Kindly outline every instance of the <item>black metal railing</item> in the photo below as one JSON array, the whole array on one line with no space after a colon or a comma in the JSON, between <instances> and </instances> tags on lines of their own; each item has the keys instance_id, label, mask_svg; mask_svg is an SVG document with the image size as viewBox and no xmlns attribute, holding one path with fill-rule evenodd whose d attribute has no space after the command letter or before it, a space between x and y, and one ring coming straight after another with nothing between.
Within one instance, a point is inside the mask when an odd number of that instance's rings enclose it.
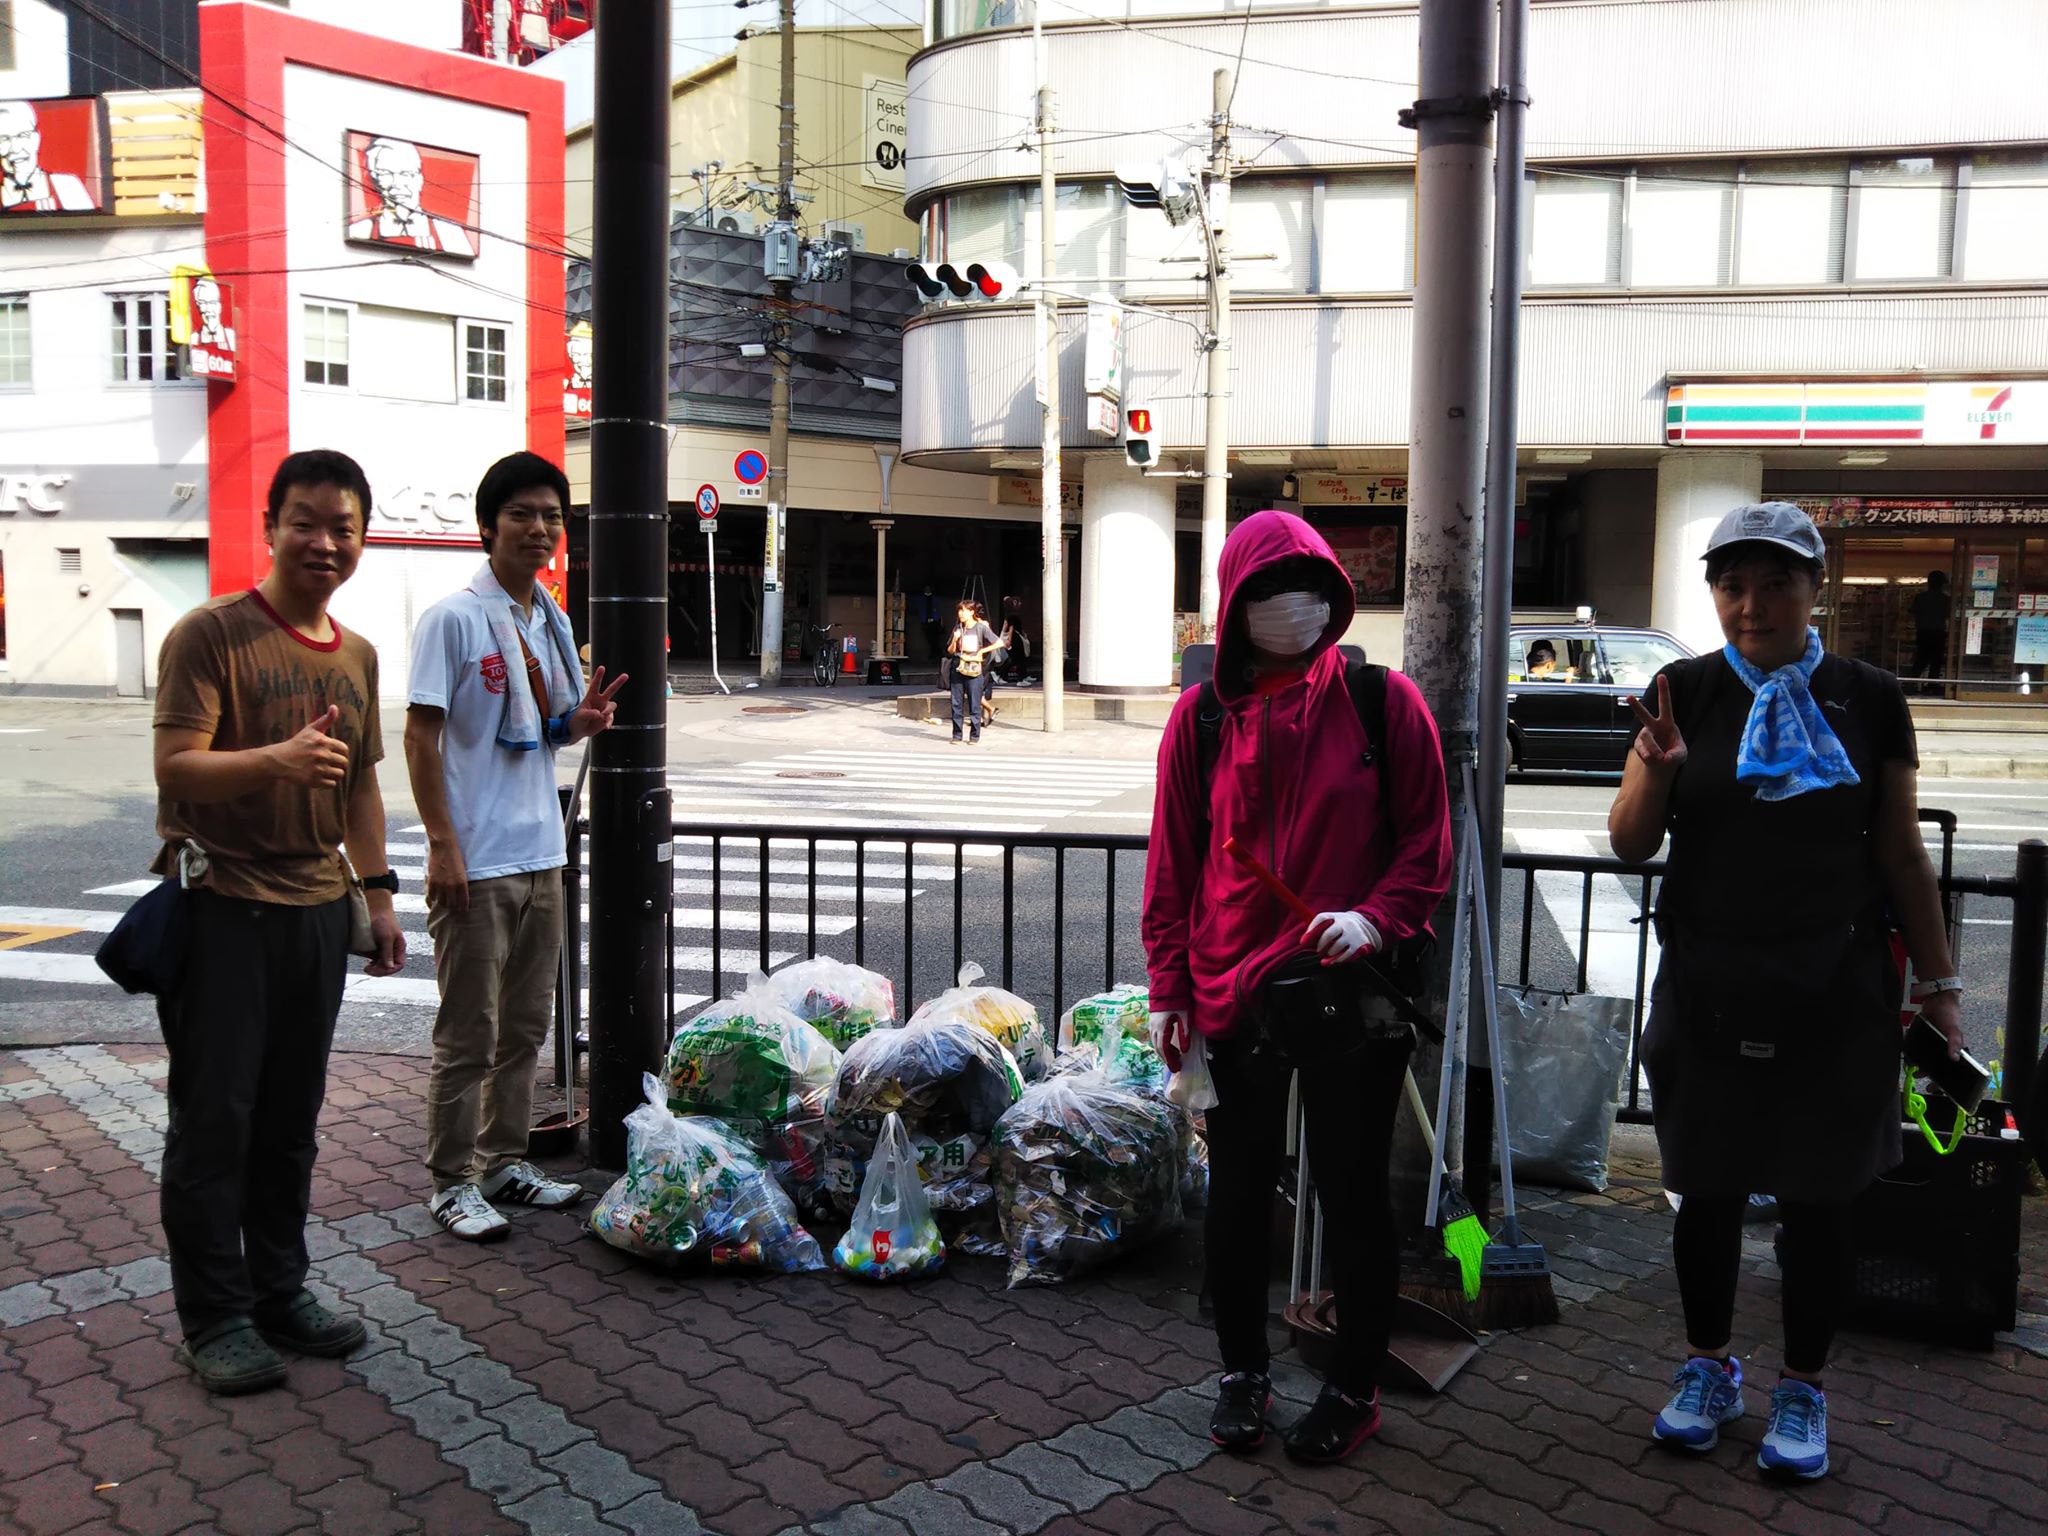
<instances>
[{"instance_id":1,"label":"black metal railing","mask_svg":"<svg viewBox=\"0 0 2048 1536\"><path fill-rule=\"evenodd\" d=\"M750 970L771 970L778 931L801 938L804 955L831 954L888 976L903 1014L952 983L965 961L982 962L990 980L1033 1001L1050 1027L1071 1000L1146 975L1136 922L1148 839L1136 835L994 834L965 829L678 824L673 827L679 869L709 873L709 954L707 998L736 989ZM1508 852L1503 859L1503 909L1496 922L1501 984L1585 993L1590 987L1599 881L1619 881L1634 913L1631 1045L1620 1118L1639 1123L1650 1119L1641 1073L1641 1045L1651 982L1651 924L1663 863L1630 864L1614 858ZM2044 956L2048 956L2048 844L2022 843L2014 876L1957 876L1948 855L1955 817L1926 811L1921 818L1945 832L1939 879L1953 942L1972 985L1972 1007L2005 1014L2006 1097L2022 1093L2039 1058ZM2003 993L1964 955L1966 902L2005 904L2010 951ZM582 845L587 823L572 833L567 878L571 1032L580 1035L582 985ZM1539 911L1557 911L1538 884L1543 877L1579 880L1577 943L1538 945ZM674 913L668 932L670 1028L700 1000L677 992ZM752 859L751 889L755 912L727 911L728 875L743 878ZM777 871L802 877L800 928L787 923L794 906L775 892ZM851 895L821 895L821 870L835 883L851 876ZM951 899L935 902L936 886L948 884Z\"/></svg>"}]
</instances>

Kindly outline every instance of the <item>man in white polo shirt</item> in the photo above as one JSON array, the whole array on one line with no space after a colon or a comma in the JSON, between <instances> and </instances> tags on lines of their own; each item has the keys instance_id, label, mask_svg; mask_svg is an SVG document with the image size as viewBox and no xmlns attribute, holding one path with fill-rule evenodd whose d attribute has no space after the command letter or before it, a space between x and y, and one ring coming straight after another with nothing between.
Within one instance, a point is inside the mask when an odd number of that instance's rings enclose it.
<instances>
[{"instance_id":1,"label":"man in white polo shirt","mask_svg":"<svg viewBox=\"0 0 2048 1536\"><path fill-rule=\"evenodd\" d=\"M429 608L414 637L405 747L414 800L429 837L426 891L440 997L428 1100L428 1163L436 1189L428 1207L444 1228L469 1241L501 1236L509 1226L492 1202L554 1208L576 1201L580 1187L549 1179L525 1160L537 1056L549 1025L563 933L561 872L567 853L554 769L555 750L609 728L624 674L607 686L599 667L586 690L569 622L537 579L562 539L569 489L561 469L536 454L520 451L493 464L479 485L474 505L487 561L467 589Z\"/></svg>"}]
</instances>

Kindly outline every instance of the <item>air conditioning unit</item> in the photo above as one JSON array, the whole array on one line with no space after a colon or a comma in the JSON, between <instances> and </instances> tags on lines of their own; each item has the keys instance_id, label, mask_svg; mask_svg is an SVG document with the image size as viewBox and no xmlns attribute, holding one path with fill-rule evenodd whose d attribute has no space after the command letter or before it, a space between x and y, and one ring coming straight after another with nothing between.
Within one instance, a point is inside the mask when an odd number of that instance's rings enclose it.
<instances>
[{"instance_id":1,"label":"air conditioning unit","mask_svg":"<svg viewBox=\"0 0 2048 1536\"><path fill-rule=\"evenodd\" d=\"M752 235L755 231L755 216L751 211L740 209L719 209L714 216L713 228L722 233L745 235Z\"/></svg>"},{"instance_id":2,"label":"air conditioning unit","mask_svg":"<svg viewBox=\"0 0 2048 1536\"><path fill-rule=\"evenodd\" d=\"M826 221L823 225L823 236L827 241L842 244L857 252L866 251L864 225L858 223L839 221Z\"/></svg>"}]
</instances>

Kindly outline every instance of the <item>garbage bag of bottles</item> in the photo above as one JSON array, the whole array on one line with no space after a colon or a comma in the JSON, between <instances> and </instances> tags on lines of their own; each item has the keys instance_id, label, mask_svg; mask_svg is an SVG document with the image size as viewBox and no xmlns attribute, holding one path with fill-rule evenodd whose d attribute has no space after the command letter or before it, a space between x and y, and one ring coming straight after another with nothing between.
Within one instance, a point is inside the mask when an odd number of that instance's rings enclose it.
<instances>
[{"instance_id":1,"label":"garbage bag of bottles","mask_svg":"<svg viewBox=\"0 0 2048 1536\"><path fill-rule=\"evenodd\" d=\"M664 1086L653 1074L642 1074L646 1102L627 1115L628 1169L600 1201L589 1218L590 1230L613 1247L643 1257L665 1261L700 1260L714 1267L751 1267L787 1273L824 1269L825 1260L817 1242L801 1223L789 1198L747 1142L723 1121L711 1116L677 1116L666 1106Z\"/></svg>"},{"instance_id":2,"label":"garbage bag of bottles","mask_svg":"<svg viewBox=\"0 0 2048 1536\"><path fill-rule=\"evenodd\" d=\"M821 1033L774 999L758 974L747 987L730 999L710 1005L678 1027L668 1053L665 1072L669 1107L678 1114L715 1116L731 1125L765 1160L803 1210L815 1213L824 1206L826 1178L823 1162L825 1104L841 1055Z\"/></svg>"},{"instance_id":3,"label":"garbage bag of bottles","mask_svg":"<svg viewBox=\"0 0 2048 1536\"><path fill-rule=\"evenodd\" d=\"M874 1029L896 1023L894 986L889 977L824 955L787 965L766 978L765 991L801 1019L811 1024L840 1051Z\"/></svg>"},{"instance_id":4,"label":"garbage bag of bottles","mask_svg":"<svg viewBox=\"0 0 2048 1536\"><path fill-rule=\"evenodd\" d=\"M1120 1035L1143 1040L1149 1038L1149 998L1146 986L1122 984L1107 992L1080 999L1062 1015L1057 1034L1059 1050L1064 1053L1083 1045L1099 1045Z\"/></svg>"},{"instance_id":5,"label":"garbage bag of bottles","mask_svg":"<svg viewBox=\"0 0 2048 1536\"><path fill-rule=\"evenodd\" d=\"M990 1200L988 1134L1025 1089L1019 1067L1006 1048L987 1030L958 1018L914 1020L901 1028L878 1030L860 1039L845 1054L826 1102L826 1157L831 1197L840 1212L851 1211L890 1112L901 1115L931 1205L939 1211L965 1212Z\"/></svg>"},{"instance_id":6,"label":"garbage bag of bottles","mask_svg":"<svg viewBox=\"0 0 2048 1536\"><path fill-rule=\"evenodd\" d=\"M1026 1000L999 987L982 984L985 973L980 965L970 962L959 968L956 986L925 1003L912 1014L911 1022L956 1020L974 1024L993 1036L1011 1053L1027 1083L1040 1079L1051 1069L1053 1053L1036 1008Z\"/></svg>"},{"instance_id":7,"label":"garbage bag of bottles","mask_svg":"<svg viewBox=\"0 0 2048 1536\"><path fill-rule=\"evenodd\" d=\"M1185 1162L1184 1123L1178 1110L1160 1093L1111 1080L1098 1071L1059 1074L1031 1087L997 1125L994 1136L997 1211L1010 1257L1009 1286L1057 1284L1120 1256L1177 1227L1182 1219L1181 1189Z\"/></svg>"},{"instance_id":8,"label":"garbage bag of bottles","mask_svg":"<svg viewBox=\"0 0 2048 1536\"><path fill-rule=\"evenodd\" d=\"M1099 1073L1113 1082L1164 1094L1171 1081L1171 1075L1148 1038L1114 1035L1098 1043L1093 1042L1062 1049L1052 1075L1067 1075Z\"/></svg>"},{"instance_id":9,"label":"garbage bag of bottles","mask_svg":"<svg viewBox=\"0 0 2048 1536\"><path fill-rule=\"evenodd\" d=\"M885 1280L905 1279L936 1272L945 1262L945 1243L936 1224L919 1171L917 1158L900 1116L893 1111L886 1116L875 1153L869 1162L850 1226L831 1254L836 1267L864 1279Z\"/></svg>"}]
</instances>

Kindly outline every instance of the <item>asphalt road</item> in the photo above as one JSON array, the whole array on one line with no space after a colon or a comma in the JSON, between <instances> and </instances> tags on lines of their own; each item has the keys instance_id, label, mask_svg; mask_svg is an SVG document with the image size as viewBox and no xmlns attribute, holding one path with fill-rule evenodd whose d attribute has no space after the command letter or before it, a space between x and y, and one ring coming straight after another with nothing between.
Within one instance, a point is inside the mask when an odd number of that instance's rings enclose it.
<instances>
[{"instance_id":1,"label":"asphalt road","mask_svg":"<svg viewBox=\"0 0 2048 1536\"><path fill-rule=\"evenodd\" d=\"M670 754L680 817L695 824L817 826L816 903L806 846L780 843L769 852L766 955L760 942L760 844L748 835L721 844L715 896L708 840L677 843L677 993L680 1008L743 986L749 969L811 952L862 961L891 975L903 1007L937 996L971 960L1047 1013L1111 982L1144 978L1138 929L1143 853L1113 855L1098 850L1031 847L1033 838L1141 836L1148 826L1156 729L1091 726L1060 740L998 726L980 748L949 748L938 732L844 698L789 714L746 714L756 701L676 702ZM155 1031L153 1007L101 981L88 956L154 854L146 713L139 707L0 699L0 947L0 1045L146 1037ZM1502 980L1528 979L1546 988L1589 990L1629 998L1654 960L1634 919L1641 899L1635 882L1581 876L1509 872L1502 898ZM409 879L401 914L414 950L404 976L382 985L352 983L337 1043L342 1048L425 1053L432 1025L432 976L417 877L424 853L396 752L383 768L395 864ZM1957 873L2006 876L2022 837L2048 837L2048 782L1973 780L1923 781L1921 802L1958 815ZM1604 855L1609 784L1514 783L1508 792L1508 846L1523 855ZM2009 944L2007 903L1971 897L1960 913L1970 1046L1983 1057L1999 1055ZM976 840L918 842L906 873L902 845L878 833L965 828Z\"/></svg>"}]
</instances>

